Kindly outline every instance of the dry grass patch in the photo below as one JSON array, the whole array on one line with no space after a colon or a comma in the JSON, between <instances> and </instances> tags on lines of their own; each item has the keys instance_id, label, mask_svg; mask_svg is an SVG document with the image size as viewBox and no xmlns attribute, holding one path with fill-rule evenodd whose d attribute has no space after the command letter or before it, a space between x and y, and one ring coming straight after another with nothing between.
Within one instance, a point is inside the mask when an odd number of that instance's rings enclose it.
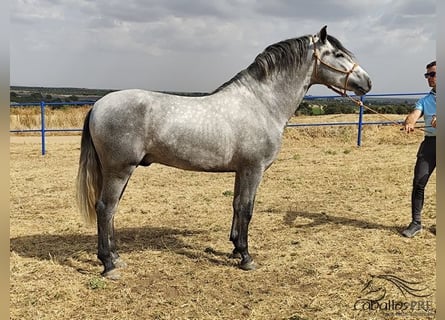
<instances>
[{"instance_id":1,"label":"dry grass patch","mask_svg":"<svg viewBox=\"0 0 445 320\"><path fill-rule=\"evenodd\" d=\"M80 137L48 137L48 155L41 157L38 137L12 137L10 151L10 230L11 244L10 267L10 319L376 319L407 318L411 313L404 313L401 318L381 311L354 311L354 304L372 275L393 274L406 280L419 281L432 295L423 299L435 303L436 237L428 228L435 226L435 173L428 184L424 212L425 230L414 239L402 238L398 232L410 221L410 200L412 172L421 135L403 135L396 127L365 127L362 148L355 147L356 133L353 127L286 129L282 150L276 162L266 173L258 192L254 215L250 227L250 252L261 268L252 272L244 272L227 256L233 246L228 240L231 221L231 206L234 175L188 172L158 165L137 169L130 181L116 217L116 234L121 255L128 264L119 281L109 281L98 276L102 268L96 257L96 230L85 227L75 206L74 184L79 154ZM414 301L421 298L405 296L387 284L387 299ZM419 313L412 319L434 319L434 314Z\"/></svg>"},{"instance_id":2,"label":"dry grass patch","mask_svg":"<svg viewBox=\"0 0 445 320\"><path fill-rule=\"evenodd\" d=\"M81 106L77 107L69 107L57 108L45 107L45 118L46 128L51 129L82 128L85 115L92 106ZM40 129L41 125L41 107L17 107L10 109L10 129L15 130Z\"/></svg>"}]
</instances>

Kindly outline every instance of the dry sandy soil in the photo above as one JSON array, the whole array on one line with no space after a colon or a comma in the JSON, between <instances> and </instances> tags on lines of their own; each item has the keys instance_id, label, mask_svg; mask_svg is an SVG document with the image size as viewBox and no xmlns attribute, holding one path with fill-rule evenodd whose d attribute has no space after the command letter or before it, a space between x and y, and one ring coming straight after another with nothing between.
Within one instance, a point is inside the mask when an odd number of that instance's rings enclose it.
<instances>
[{"instance_id":1,"label":"dry sandy soil","mask_svg":"<svg viewBox=\"0 0 445 320\"><path fill-rule=\"evenodd\" d=\"M40 138L11 136L10 155L10 319L337 319L434 319L436 284L436 205L436 174L432 176L427 188L424 212L424 231L413 239L402 238L399 231L410 222L410 199L412 171L421 133L407 136L395 127L365 127L362 147L356 148L355 128L292 128L286 130L281 153L266 175L259 189L249 235L251 253L259 267L256 271L245 272L237 268L237 261L229 258L232 246L228 239L231 222L231 206L234 175L188 172L157 165L136 170L122 199L116 219L117 238L121 255L128 265L120 280L113 281L101 278L102 267L96 257L96 230L84 225L75 205L74 185L79 154L80 137L47 137L47 156L40 156ZM384 275L394 275L402 280L390 282ZM373 305L364 302L381 298Z\"/></svg>"}]
</instances>

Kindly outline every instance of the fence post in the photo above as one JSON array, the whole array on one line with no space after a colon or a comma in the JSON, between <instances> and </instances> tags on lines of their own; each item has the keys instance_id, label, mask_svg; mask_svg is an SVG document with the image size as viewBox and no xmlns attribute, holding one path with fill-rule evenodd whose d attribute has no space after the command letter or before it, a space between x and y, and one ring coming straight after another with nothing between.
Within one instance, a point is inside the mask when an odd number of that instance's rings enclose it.
<instances>
[{"instance_id":1,"label":"fence post","mask_svg":"<svg viewBox=\"0 0 445 320\"><path fill-rule=\"evenodd\" d=\"M43 101L40 102L41 112L41 133L42 151L42 155L45 155L46 151L45 140L45 102Z\"/></svg>"},{"instance_id":2,"label":"fence post","mask_svg":"<svg viewBox=\"0 0 445 320\"><path fill-rule=\"evenodd\" d=\"M364 109L363 104L364 96L361 96L360 99L361 103L362 102L359 107L359 113L358 128L357 145L359 148L361 145L362 127L363 125L363 115Z\"/></svg>"}]
</instances>

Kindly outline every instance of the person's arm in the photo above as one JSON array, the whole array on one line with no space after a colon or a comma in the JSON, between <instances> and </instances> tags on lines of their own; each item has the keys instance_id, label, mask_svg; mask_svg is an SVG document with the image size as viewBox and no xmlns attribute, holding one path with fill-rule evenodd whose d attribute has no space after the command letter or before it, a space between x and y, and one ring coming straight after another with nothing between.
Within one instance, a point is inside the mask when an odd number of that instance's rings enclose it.
<instances>
[{"instance_id":1,"label":"person's arm","mask_svg":"<svg viewBox=\"0 0 445 320\"><path fill-rule=\"evenodd\" d=\"M422 112L420 110L416 109L409 114L408 115L405 120L403 125L404 125L405 132L409 133L410 132L414 131L414 128L417 120L422 116Z\"/></svg>"}]
</instances>

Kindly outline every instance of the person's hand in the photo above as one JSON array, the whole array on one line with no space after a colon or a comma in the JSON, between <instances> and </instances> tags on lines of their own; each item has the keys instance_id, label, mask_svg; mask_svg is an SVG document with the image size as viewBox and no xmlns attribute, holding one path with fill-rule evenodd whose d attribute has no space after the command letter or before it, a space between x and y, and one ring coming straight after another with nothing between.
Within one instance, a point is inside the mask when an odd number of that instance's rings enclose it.
<instances>
[{"instance_id":1,"label":"person's hand","mask_svg":"<svg viewBox=\"0 0 445 320\"><path fill-rule=\"evenodd\" d=\"M436 128L436 119L437 119L435 114L432 118L431 125L433 128Z\"/></svg>"},{"instance_id":2,"label":"person's hand","mask_svg":"<svg viewBox=\"0 0 445 320\"><path fill-rule=\"evenodd\" d=\"M406 133L409 133L414 131L414 124L410 123L404 123L404 129Z\"/></svg>"}]
</instances>

